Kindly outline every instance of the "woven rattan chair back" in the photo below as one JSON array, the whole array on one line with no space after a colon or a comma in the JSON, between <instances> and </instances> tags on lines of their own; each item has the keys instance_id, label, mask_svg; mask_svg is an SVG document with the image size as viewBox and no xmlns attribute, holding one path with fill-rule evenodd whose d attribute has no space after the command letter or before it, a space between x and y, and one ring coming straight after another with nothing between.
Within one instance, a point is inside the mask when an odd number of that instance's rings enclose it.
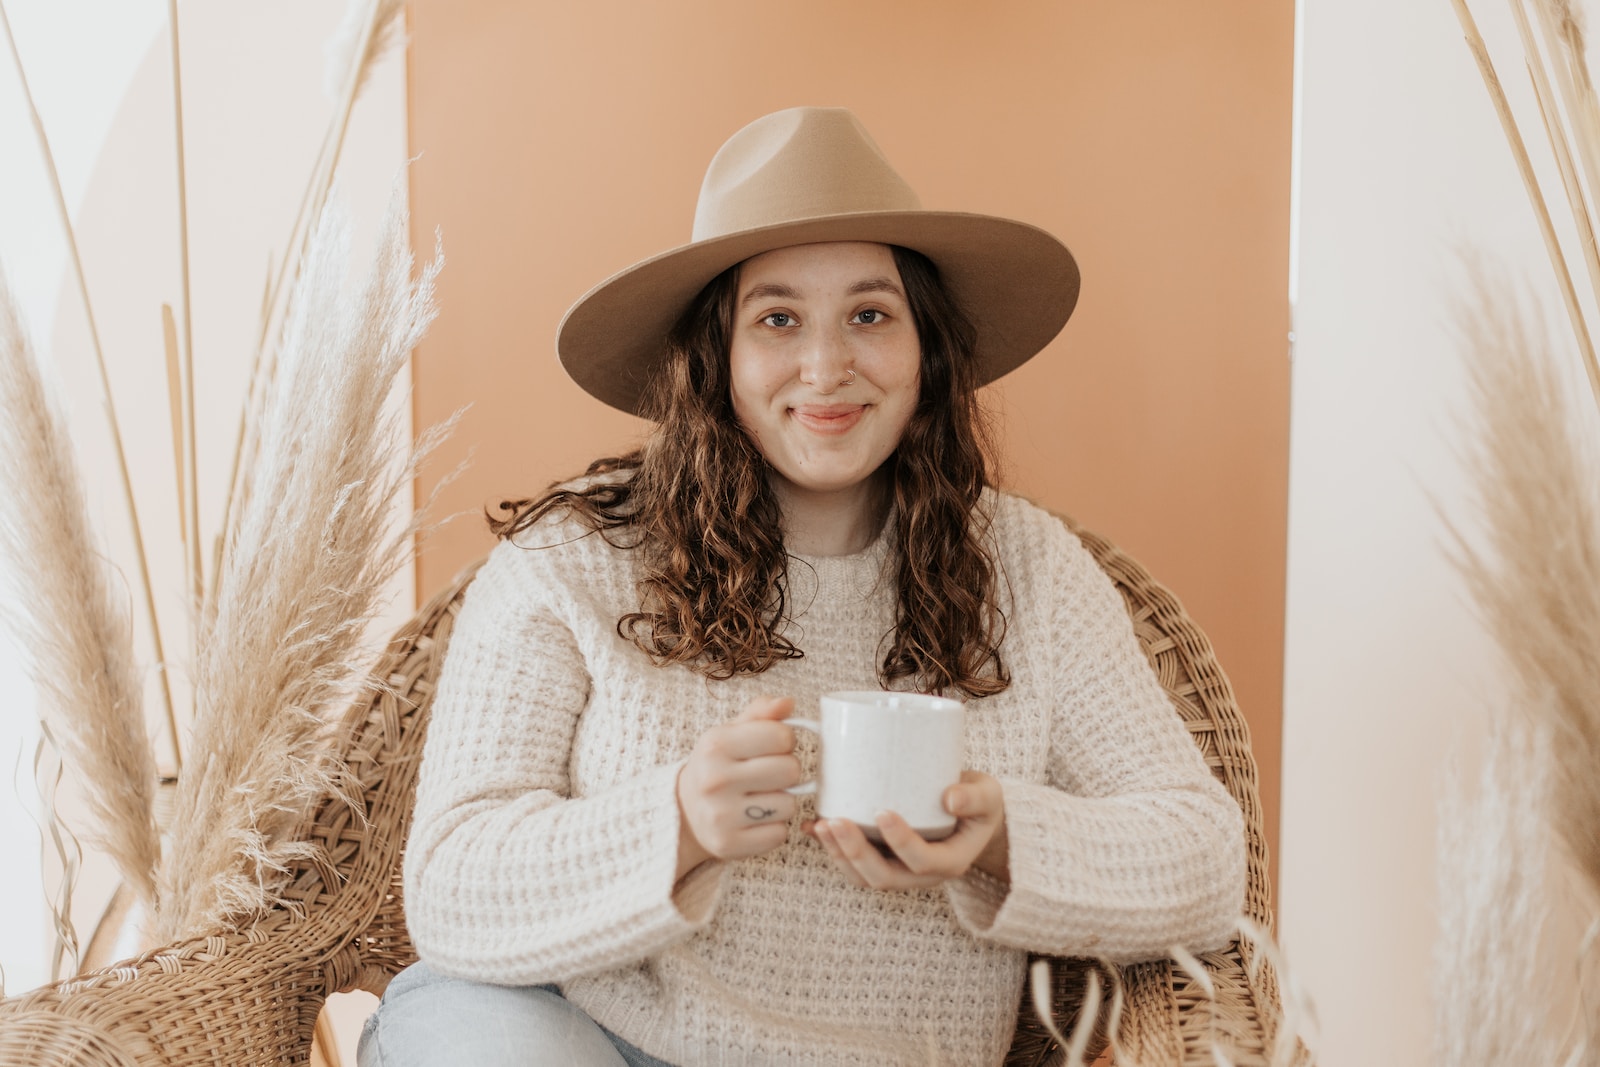
<instances>
[{"instance_id":1,"label":"woven rattan chair back","mask_svg":"<svg viewBox=\"0 0 1600 1067\"><path fill-rule=\"evenodd\" d=\"M0 1002L0 1064L75 1064L251 1067L306 1062L317 1014L328 993L359 988L381 994L392 976L416 958L404 921L400 866L431 698L471 569L429 602L392 640L366 698L351 708L335 737L344 775L340 797L325 799L304 829L318 856L295 869L281 906L246 928L160 948L118 965ZM1266 929L1271 921L1256 774L1245 726L1209 643L1171 594L1107 541L1073 527L1123 595L1144 651L1209 765L1242 806L1249 838L1248 916ZM1136 965L1120 972L1126 1004L1119 1027L1120 1047L1140 1067L1213 1067L1215 1042L1238 1067L1267 1066L1279 1001L1270 968L1253 967L1248 944L1204 956L1215 996L1168 960ZM1024 1005L1007 1065L1044 1064L1060 1055L1044 1028ZM1078 1011L1087 961L1053 960L1056 1017L1068 1026Z\"/></svg>"}]
</instances>

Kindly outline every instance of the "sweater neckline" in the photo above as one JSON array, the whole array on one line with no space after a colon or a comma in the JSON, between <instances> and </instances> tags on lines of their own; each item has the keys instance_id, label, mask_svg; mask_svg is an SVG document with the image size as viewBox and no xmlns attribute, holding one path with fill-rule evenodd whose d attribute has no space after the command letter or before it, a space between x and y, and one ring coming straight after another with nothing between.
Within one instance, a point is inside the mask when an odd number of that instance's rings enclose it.
<instances>
[{"instance_id":1,"label":"sweater neckline","mask_svg":"<svg viewBox=\"0 0 1600 1067\"><path fill-rule=\"evenodd\" d=\"M789 551L788 581L792 612L796 617L807 614L816 606L824 604L849 604L874 599L875 593L892 585L892 580L885 572L885 565L891 553L896 516L892 509L873 541L860 551L844 555L811 555Z\"/></svg>"}]
</instances>

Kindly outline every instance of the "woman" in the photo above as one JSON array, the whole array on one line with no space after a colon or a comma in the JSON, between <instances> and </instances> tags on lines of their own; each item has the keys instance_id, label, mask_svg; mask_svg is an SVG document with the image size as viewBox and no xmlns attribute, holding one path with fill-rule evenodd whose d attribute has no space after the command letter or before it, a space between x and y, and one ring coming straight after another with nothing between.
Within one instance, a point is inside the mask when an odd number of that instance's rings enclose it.
<instances>
[{"instance_id":1,"label":"woman","mask_svg":"<svg viewBox=\"0 0 1600 1067\"><path fill-rule=\"evenodd\" d=\"M802 108L763 117L734 136L710 164L691 242L612 277L573 306L557 339L563 366L593 396L657 422L643 449L513 509L459 616L433 712L405 866L408 922L422 962L396 978L363 1039L363 1064L998 1064L1010 1043L1028 950L1129 961L1224 944L1243 901L1244 843L1240 811L1209 773L1144 660L1116 591L1061 522L990 487L974 390L1032 356L1059 331L1077 298L1077 267L1061 243L1028 225L980 216L925 211L848 111ZM967 773L944 797L958 830L941 842L924 841L892 812L878 817L883 852L852 822L818 820L787 791L813 769L815 752L780 721L834 689L935 691L967 699Z\"/></svg>"}]
</instances>

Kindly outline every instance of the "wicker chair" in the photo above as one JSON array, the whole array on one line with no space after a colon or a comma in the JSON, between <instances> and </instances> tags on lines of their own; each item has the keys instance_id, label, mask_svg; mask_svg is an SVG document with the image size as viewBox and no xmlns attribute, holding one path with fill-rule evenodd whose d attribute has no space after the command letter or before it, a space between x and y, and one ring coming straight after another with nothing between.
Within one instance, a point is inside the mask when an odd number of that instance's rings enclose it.
<instances>
[{"instance_id":1,"label":"wicker chair","mask_svg":"<svg viewBox=\"0 0 1600 1067\"><path fill-rule=\"evenodd\" d=\"M280 906L248 927L161 947L110 967L0 1001L0 1065L115 1065L119 1067L247 1067L306 1063L322 1001L332 992L362 988L380 995L391 977L415 958L405 925L399 869L411 813L414 781L436 677L470 571L425 606L393 639L375 676L384 683L349 711L334 741L363 811L335 799L322 802L303 835L321 846L321 859L297 870ZM1207 640L1170 593L1108 541L1077 531L1126 599L1140 641L1207 762L1243 808L1249 840L1248 916L1267 929L1271 921L1256 774L1244 723ZM1118 1030L1124 1061L1147 1067L1214 1067L1214 1041L1238 1067L1266 1067L1279 1016L1276 983L1269 966L1252 967L1251 948L1239 945L1203 956L1216 996L1170 961L1147 962L1122 969L1126 1005ZM1008 1067L1052 1063L1061 1053L1035 1018L1025 995ZM1071 1023L1081 1002L1087 961L1053 960L1057 1019Z\"/></svg>"}]
</instances>

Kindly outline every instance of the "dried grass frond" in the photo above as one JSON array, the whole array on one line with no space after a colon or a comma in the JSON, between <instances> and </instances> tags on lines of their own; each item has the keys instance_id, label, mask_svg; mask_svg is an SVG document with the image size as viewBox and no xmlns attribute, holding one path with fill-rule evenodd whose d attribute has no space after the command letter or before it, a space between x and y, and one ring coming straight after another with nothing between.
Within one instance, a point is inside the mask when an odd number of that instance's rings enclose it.
<instances>
[{"instance_id":1,"label":"dried grass frond","mask_svg":"<svg viewBox=\"0 0 1600 1067\"><path fill-rule=\"evenodd\" d=\"M72 916L73 901L84 855L80 841L60 816L56 801L63 769L59 761L60 751L47 723L41 723L32 763L33 779L36 785L39 804L38 814L34 816L42 841L49 841L60 866L59 879L53 896L47 894L47 906L52 919L51 976L55 981L78 973L80 957L79 937ZM47 761L46 752L55 752L56 760ZM54 768L47 773L47 763L54 763Z\"/></svg>"},{"instance_id":2,"label":"dried grass frond","mask_svg":"<svg viewBox=\"0 0 1600 1067\"><path fill-rule=\"evenodd\" d=\"M397 375L434 315L433 293L438 257L412 282L406 215L397 196L383 227L377 262L360 296L342 296L349 226L339 209L323 213L291 302L279 373L266 390L253 491L236 513L194 667L197 713L189 768L180 780L178 813L162 887L158 936L169 939L205 933L258 912L273 904L284 870L310 853L292 834L317 800L339 784L324 744L328 727L365 686L376 653L365 637L387 581L408 558L416 521L395 532L391 507L438 436L426 433L407 463L406 434L385 403Z\"/></svg>"},{"instance_id":3,"label":"dried grass frond","mask_svg":"<svg viewBox=\"0 0 1600 1067\"><path fill-rule=\"evenodd\" d=\"M1268 998L1259 1004L1261 1033L1272 1042L1267 1051L1266 1067L1307 1067L1314 1062L1313 1052L1318 1031L1316 1013L1310 998L1288 970L1284 956L1269 933L1246 915L1237 920L1236 931L1252 980L1269 988L1277 985L1277 999ZM1175 966L1193 979L1200 992L1209 1002L1217 999L1216 982L1202 961L1181 946L1172 946L1168 952ZM1210 1052L1217 1067L1234 1067L1230 1051L1237 1052L1231 1040L1219 1034L1212 1039ZM1261 983L1261 970L1269 965L1272 969L1277 983ZM1252 1062L1261 1062L1252 1054Z\"/></svg>"},{"instance_id":4,"label":"dried grass frond","mask_svg":"<svg viewBox=\"0 0 1600 1067\"><path fill-rule=\"evenodd\" d=\"M1434 965L1435 1018L1433 1060L1435 1067L1498 1067L1510 1063L1559 1064L1561 1050L1551 1028L1552 967L1544 955L1542 934L1551 915L1548 880L1552 851L1544 814L1547 800L1542 769L1551 757L1549 740L1538 724L1519 717L1493 718L1483 762L1474 787L1469 787L1457 767L1451 769L1439 818L1438 927Z\"/></svg>"},{"instance_id":5,"label":"dried grass frond","mask_svg":"<svg viewBox=\"0 0 1600 1067\"><path fill-rule=\"evenodd\" d=\"M1278 1009L1267 1014L1262 1021L1272 1042L1268 1061L1271 1067L1295 1067L1313 1062L1320 1037L1320 1022L1314 1001L1293 970L1289 968L1283 951L1268 931L1247 916L1238 919L1238 933L1252 981L1260 983L1263 967L1270 967L1279 999Z\"/></svg>"},{"instance_id":6,"label":"dried grass frond","mask_svg":"<svg viewBox=\"0 0 1600 1067\"><path fill-rule=\"evenodd\" d=\"M102 399L114 452L138 570L140 595L157 663L165 664L166 657L150 572L127 459L106 363L75 231L47 132L34 100L3 0L0 0L0 35L5 38L40 152L65 240L74 279L78 289L95 359ZM164 668L158 676L164 708L175 754L179 748L175 713L169 678Z\"/></svg>"},{"instance_id":7,"label":"dried grass frond","mask_svg":"<svg viewBox=\"0 0 1600 1067\"><path fill-rule=\"evenodd\" d=\"M1535 772L1549 778L1548 819L1595 900L1600 900L1600 721L1600 503L1596 500L1597 470L1592 453L1575 424L1543 318L1525 311L1513 287L1495 280L1484 266L1468 259L1468 292L1458 311L1478 427L1468 458L1475 480L1476 507L1483 520L1486 542L1480 549L1458 536L1458 564L1488 631L1504 655L1517 687L1515 706L1550 735L1548 768Z\"/></svg>"},{"instance_id":8,"label":"dried grass frond","mask_svg":"<svg viewBox=\"0 0 1600 1067\"><path fill-rule=\"evenodd\" d=\"M142 682L133 651L127 594L91 541L92 526L73 448L64 421L52 407L33 351L4 278L0 274L0 488L8 502L0 511L0 550L20 564L10 568L20 610L10 621L29 653L43 718L58 740L63 759L82 788L90 821L85 834L104 849L142 900L152 900L160 847L153 817L157 772L143 717Z\"/></svg>"},{"instance_id":9,"label":"dried grass frond","mask_svg":"<svg viewBox=\"0 0 1600 1067\"><path fill-rule=\"evenodd\" d=\"M356 97L364 90L372 68L389 52L403 45L405 0L349 0L344 18L325 46L324 92L330 100L339 101L354 71Z\"/></svg>"},{"instance_id":10,"label":"dried grass frond","mask_svg":"<svg viewBox=\"0 0 1600 1067\"><path fill-rule=\"evenodd\" d=\"M1054 1021L1053 1002L1053 983L1050 962L1046 959L1040 958L1034 960L1030 966L1029 989L1035 1014L1047 1031L1064 1048L1069 1040L1059 1031Z\"/></svg>"}]
</instances>

